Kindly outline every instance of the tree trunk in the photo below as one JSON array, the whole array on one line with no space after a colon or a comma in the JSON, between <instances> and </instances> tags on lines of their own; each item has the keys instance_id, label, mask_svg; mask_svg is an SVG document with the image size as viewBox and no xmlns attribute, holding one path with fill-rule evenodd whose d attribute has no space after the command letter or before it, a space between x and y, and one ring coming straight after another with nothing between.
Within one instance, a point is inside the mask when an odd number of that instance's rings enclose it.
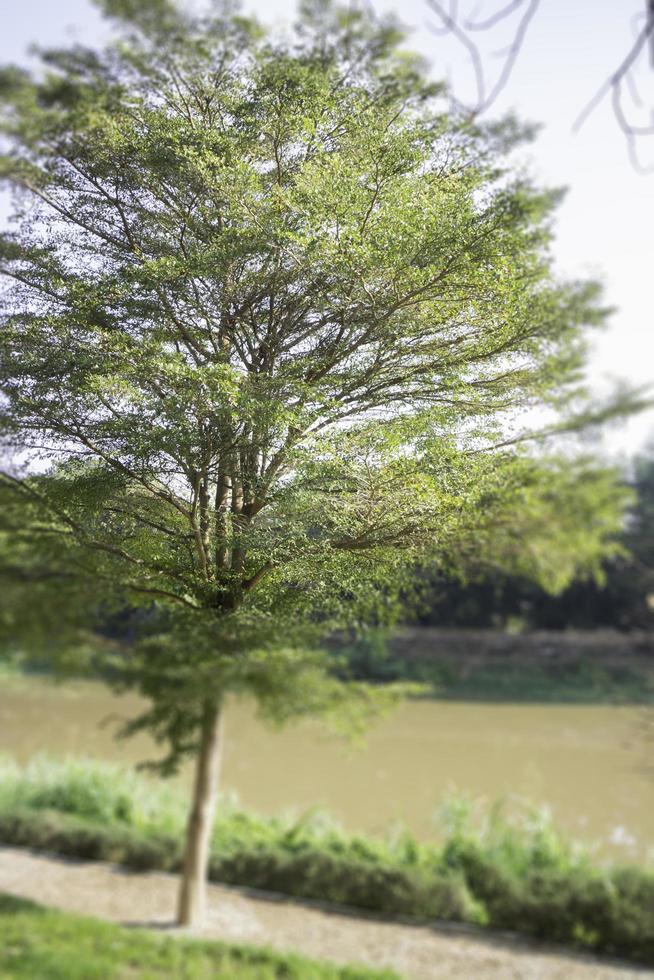
<instances>
[{"instance_id":1,"label":"tree trunk","mask_svg":"<svg viewBox=\"0 0 654 980\"><path fill-rule=\"evenodd\" d=\"M206 888L210 851L210 845L216 802L221 746L222 711L220 701L206 702L203 717L200 746L196 767L192 805L188 821L184 861L178 907L178 925L197 927L203 925L206 903Z\"/></svg>"}]
</instances>

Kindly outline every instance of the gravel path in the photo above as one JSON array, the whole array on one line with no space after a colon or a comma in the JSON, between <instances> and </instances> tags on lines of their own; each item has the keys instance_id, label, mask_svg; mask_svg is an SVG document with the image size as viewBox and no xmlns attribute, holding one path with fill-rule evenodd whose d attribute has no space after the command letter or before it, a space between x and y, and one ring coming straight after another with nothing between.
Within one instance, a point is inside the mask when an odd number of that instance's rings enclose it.
<instances>
[{"instance_id":1,"label":"gravel path","mask_svg":"<svg viewBox=\"0 0 654 980\"><path fill-rule=\"evenodd\" d=\"M570 953L503 934L483 934L464 926L416 926L351 914L316 904L293 902L284 897L225 886L211 885L207 926L200 934L205 937L268 946L281 950L293 950L315 958L393 968L404 977L419 980L615 980L643 980L654 977L654 972ZM177 876L163 873L131 873L113 865L62 859L21 849L0 847L0 890L68 911L86 914L124 924L173 929L170 916L175 906Z\"/></svg>"}]
</instances>

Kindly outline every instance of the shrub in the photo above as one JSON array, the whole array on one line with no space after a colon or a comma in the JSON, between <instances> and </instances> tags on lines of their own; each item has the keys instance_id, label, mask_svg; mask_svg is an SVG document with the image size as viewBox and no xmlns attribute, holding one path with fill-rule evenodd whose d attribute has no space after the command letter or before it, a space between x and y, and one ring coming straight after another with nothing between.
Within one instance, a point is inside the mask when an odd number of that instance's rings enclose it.
<instances>
[{"instance_id":1,"label":"shrub","mask_svg":"<svg viewBox=\"0 0 654 980\"><path fill-rule=\"evenodd\" d=\"M438 869L386 867L381 864L354 860L349 857L338 857L315 846L291 855L280 847L237 852L227 856L213 854L209 876L215 880L280 892L298 897L318 899L393 915L454 920L474 920L477 916L477 909L461 875L444 873Z\"/></svg>"},{"instance_id":2,"label":"shrub","mask_svg":"<svg viewBox=\"0 0 654 980\"><path fill-rule=\"evenodd\" d=\"M615 892L615 912L610 931L603 939L604 948L611 952L632 957L654 965L654 874L644 872L636 868L618 868L611 871L610 880Z\"/></svg>"},{"instance_id":3,"label":"shrub","mask_svg":"<svg viewBox=\"0 0 654 980\"><path fill-rule=\"evenodd\" d=\"M85 860L99 860L119 863L140 870L153 869L170 870L179 866L179 845L175 838L147 837L140 831L118 825L100 825L79 817L63 814L53 810L34 810L24 807L12 811L0 810L0 838L5 844L35 848Z\"/></svg>"}]
</instances>

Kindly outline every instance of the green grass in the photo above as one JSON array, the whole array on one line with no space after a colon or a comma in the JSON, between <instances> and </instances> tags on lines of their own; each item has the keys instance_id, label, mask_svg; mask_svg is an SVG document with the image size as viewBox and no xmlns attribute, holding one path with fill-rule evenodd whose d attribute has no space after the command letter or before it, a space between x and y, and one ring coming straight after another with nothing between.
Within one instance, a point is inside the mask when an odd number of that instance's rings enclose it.
<instances>
[{"instance_id":1,"label":"green grass","mask_svg":"<svg viewBox=\"0 0 654 980\"><path fill-rule=\"evenodd\" d=\"M87 918L59 912L8 896L0 895L0 976L5 980L144 980L159 978L186 980L223 977L227 980L381 980L393 980L397 974L360 967L339 967L306 959L298 955L285 955L247 946L165 937L139 930L128 929Z\"/></svg>"},{"instance_id":2,"label":"green grass","mask_svg":"<svg viewBox=\"0 0 654 980\"><path fill-rule=\"evenodd\" d=\"M416 679L430 686L434 696L444 700L521 703L618 704L654 704L654 666L633 663L617 666L585 661L544 665L536 663L507 663L471 666L433 663L423 665L415 664Z\"/></svg>"},{"instance_id":3,"label":"green grass","mask_svg":"<svg viewBox=\"0 0 654 980\"><path fill-rule=\"evenodd\" d=\"M107 824L117 824L146 830L150 833L179 835L185 823L187 801L166 782L159 780L149 780L140 776L132 769L84 758L51 758L46 755L36 756L23 768L8 756L0 756L0 810L52 810Z\"/></svg>"},{"instance_id":4,"label":"green grass","mask_svg":"<svg viewBox=\"0 0 654 980\"><path fill-rule=\"evenodd\" d=\"M480 814L466 800L451 799L445 809L443 841L419 842L405 830L383 839L347 834L321 813L298 820L265 819L222 806L213 833L210 872L212 880L338 903L393 916L411 916L419 919L465 921L492 927L513 929L534 936L654 964L654 874L639 868L596 866L589 849L572 845L557 831L546 813L525 806L508 811L498 806ZM8 761L0 765L0 841L86 859L113 861L135 869L179 870L185 805L167 785L150 782L115 766L83 760L54 761L41 758L22 770Z\"/></svg>"}]
</instances>

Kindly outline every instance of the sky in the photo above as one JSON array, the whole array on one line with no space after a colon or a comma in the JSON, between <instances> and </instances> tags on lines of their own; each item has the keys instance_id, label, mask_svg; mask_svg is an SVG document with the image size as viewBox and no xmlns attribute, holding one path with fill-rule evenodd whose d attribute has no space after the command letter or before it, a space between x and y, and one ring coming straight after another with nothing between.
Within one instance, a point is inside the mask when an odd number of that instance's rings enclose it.
<instances>
[{"instance_id":1,"label":"sky","mask_svg":"<svg viewBox=\"0 0 654 980\"><path fill-rule=\"evenodd\" d=\"M610 101L605 99L577 134L571 131L576 117L628 51L633 38L634 18L644 10L646 0L541 0L510 80L491 112L497 114L513 109L520 117L543 125L538 137L526 153L530 172L543 185L569 188L558 215L554 251L557 269L562 275L599 277L605 284L605 300L615 310L606 329L594 339L589 368L589 383L594 391L604 395L617 380L637 385L654 384L654 175L642 176L631 166L624 138L611 111ZM100 43L107 31L90 0L0 0L0 63L25 61L30 43L49 46L73 42ZM436 22L425 0L367 0L378 11L394 11L412 31L409 44L429 59L435 79L448 77L462 98L471 90L472 73L461 49L451 38L436 37L429 28ZM604 441L608 451L618 458L633 454L654 438L654 413L653 409L611 427ZM245 8L272 24L292 23L296 7L294 0L246 0ZM491 74L501 68L502 58L494 53L506 44L512 24L508 22L504 36L500 31L479 36L485 49L484 62ZM643 57L638 81L645 104L654 105L654 68ZM484 18L504 5L504 0L460 0L459 8ZM643 164L654 164L654 139L641 141ZM0 200L0 221L7 210Z\"/></svg>"}]
</instances>

